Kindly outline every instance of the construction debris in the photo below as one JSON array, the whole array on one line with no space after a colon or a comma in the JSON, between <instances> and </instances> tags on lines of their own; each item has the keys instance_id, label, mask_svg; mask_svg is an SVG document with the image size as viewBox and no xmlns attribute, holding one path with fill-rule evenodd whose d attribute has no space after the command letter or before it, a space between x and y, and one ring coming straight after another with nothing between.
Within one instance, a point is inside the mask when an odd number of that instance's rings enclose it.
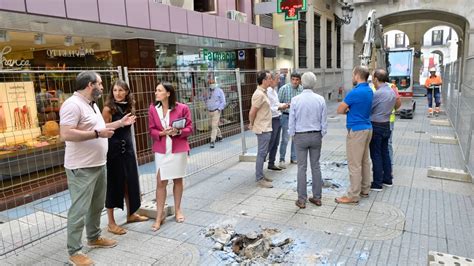
<instances>
[{"instance_id":1,"label":"construction debris","mask_svg":"<svg viewBox=\"0 0 474 266\"><path fill-rule=\"evenodd\" d=\"M289 238L281 237L279 229L269 228L264 228L259 232L250 232L246 234L242 234L236 233L232 225L228 225L221 227L211 227L206 229L205 236L212 238L215 242L213 249L217 254L218 257L226 263L259 264L264 264L281 263L285 262L285 256L291 251L293 240Z\"/></svg>"}]
</instances>

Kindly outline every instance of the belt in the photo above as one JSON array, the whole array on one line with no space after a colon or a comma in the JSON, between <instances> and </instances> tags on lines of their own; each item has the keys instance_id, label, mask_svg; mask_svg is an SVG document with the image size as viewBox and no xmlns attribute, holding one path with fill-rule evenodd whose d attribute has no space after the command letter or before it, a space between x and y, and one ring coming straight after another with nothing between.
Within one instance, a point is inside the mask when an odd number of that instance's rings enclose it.
<instances>
[{"instance_id":1,"label":"belt","mask_svg":"<svg viewBox=\"0 0 474 266\"><path fill-rule=\"evenodd\" d=\"M385 122L377 122L371 121L371 122L373 125L386 126L388 125L389 127L390 123L389 121Z\"/></svg>"},{"instance_id":2,"label":"belt","mask_svg":"<svg viewBox=\"0 0 474 266\"><path fill-rule=\"evenodd\" d=\"M289 115L289 113L283 112L282 111L282 115Z\"/></svg>"},{"instance_id":3,"label":"belt","mask_svg":"<svg viewBox=\"0 0 474 266\"><path fill-rule=\"evenodd\" d=\"M295 134L302 134L315 133L319 133L322 131L306 131L304 132L295 132Z\"/></svg>"}]
</instances>

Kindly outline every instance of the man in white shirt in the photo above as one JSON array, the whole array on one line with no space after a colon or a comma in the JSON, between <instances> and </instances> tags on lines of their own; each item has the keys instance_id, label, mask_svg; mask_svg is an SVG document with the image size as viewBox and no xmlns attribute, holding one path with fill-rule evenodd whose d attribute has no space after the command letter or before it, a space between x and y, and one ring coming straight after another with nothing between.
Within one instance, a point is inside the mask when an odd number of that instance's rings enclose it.
<instances>
[{"instance_id":1,"label":"man in white shirt","mask_svg":"<svg viewBox=\"0 0 474 266\"><path fill-rule=\"evenodd\" d=\"M279 73L272 73L272 85L267 88L267 95L270 101L270 105L272 116L272 134L268 150L268 159L269 157L268 165L268 169L277 171L281 171L283 169L275 165L275 161L276 155L278 148L280 139L281 127L280 120L281 114L281 110L286 110L290 106L286 103L280 103L278 97Z\"/></svg>"},{"instance_id":2,"label":"man in white shirt","mask_svg":"<svg viewBox=\"0 0 474 266\"><path fill-rule=\"evenodd\" d=\"M300 208L305 208L308 197L307 192L307 159L309 154L312 177L312 191L313 197L309 197L309 201L317 206L321 206L322 188L323 184L319 160L321 155L322 139L327 132L327 109L325 99L313 91L316 87L317 79L313 72L305 72L301 78L303 89L302 93L292 98L289 119L289 126L288 133L293 139L298 157L297 186L298 198L295 203Z\"/></svg>"}]
</instances>

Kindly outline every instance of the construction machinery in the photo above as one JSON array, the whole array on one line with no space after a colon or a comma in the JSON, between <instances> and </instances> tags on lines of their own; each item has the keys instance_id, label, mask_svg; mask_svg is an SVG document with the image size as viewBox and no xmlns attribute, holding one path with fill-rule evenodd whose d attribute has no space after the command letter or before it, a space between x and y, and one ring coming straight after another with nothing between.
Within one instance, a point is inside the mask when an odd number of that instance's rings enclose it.
<instances>
[{"instance_id":1,"label":"construction machinery","mask_svg":"<svg viewBox=\"0 0 474 266\"><path fill-rule=\"evenodd\" d=\"M376 68L384 68L388 70L390 82L397 87L401 97L402 104L398 112L401 118L413 118L416 105L416 103L413 99L413 64L414 52L412 48L394 49L385 49L383 39L383 27L375 15L376 11L372 9L369 13L365 24L366 30L363 41L363 46L359 57L361 66L365 66L372 70Z\"/></svg>"}]
</instances>

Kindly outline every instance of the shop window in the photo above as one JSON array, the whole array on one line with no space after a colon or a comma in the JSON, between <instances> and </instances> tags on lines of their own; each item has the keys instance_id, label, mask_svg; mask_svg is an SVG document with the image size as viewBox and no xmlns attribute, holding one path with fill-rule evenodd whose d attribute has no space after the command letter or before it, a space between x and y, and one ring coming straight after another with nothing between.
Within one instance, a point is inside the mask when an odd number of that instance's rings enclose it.
<instances>
[{"instance_id":1,"label":"shop window","mask_svg":"<svg viewBox=\"0 0 474 266\"><path fill-rule=\"evenodd\" d=\"M317 14L315 12L314 17L314 64L314 68L320 68L321 66L321 31L321 23L320 21L321 17Z\"/></svg>"},{"instance_id":2,"label":"shop window","mask_svg":"<svg viewBox=\"0 0 474 266\"><path fill-rule=\"evenodd\" d=\"M217 12L217 0L194 0L194 11L210 13L216 14Z\"/></svg>"},{"instance_id":3,"label":"shop window","mask_svg":"<svg viewBox=\"0 0 474 266\"><path fill-rule=\"evenodd\" d=\"M327 52L326 50L327 58L327 63L326 67L328 68L332 68L332 21L328 20L327 21L327 35L326 33L327 41Z\"/></svg>"},{"instance_id":4,"label":"shop window","mask_svg":"<svg viewBox=\"0 0 474 266\"><path fill-rule=\"evenodd\" d=\"M397 48L401 48L405 47L405 33L396 33L395 36L395 47Z\"/></svg>"},{"instance_id":5,"label":"shop window","mask_svg":"<svg viewBox=\"0 0 474 266\"><path fill-rule=\"evenodd\" d=\"M336 66L339 70L341 67L341 58L342 44L342 40L341 29L342 31L341 25L342 24L338 23L336 25L336 42L337 40L336 49L337 47L336 54Z\"/></svg>"},{"instance_id":6,"label":"shop window","mask_svg":"<svg viewBox=\"0 0 474 266\"><path fill-rule=\"evenodd\" d=\"M433 30L432 33L432 45L443 45L443 30Z\"/></svg>"},{"instance_id":7,"label":"shop window","mask_svg":"<svg viewBox=\"0 0 474 266\"><path fill-rule=\"evenodd\" d=\"M306 27L306 13L301 11L300 15L300 19L298 22L298 67L301 68L307 68L307 59L306 44L307 40Z\"/></svg>"}]
</instances>

